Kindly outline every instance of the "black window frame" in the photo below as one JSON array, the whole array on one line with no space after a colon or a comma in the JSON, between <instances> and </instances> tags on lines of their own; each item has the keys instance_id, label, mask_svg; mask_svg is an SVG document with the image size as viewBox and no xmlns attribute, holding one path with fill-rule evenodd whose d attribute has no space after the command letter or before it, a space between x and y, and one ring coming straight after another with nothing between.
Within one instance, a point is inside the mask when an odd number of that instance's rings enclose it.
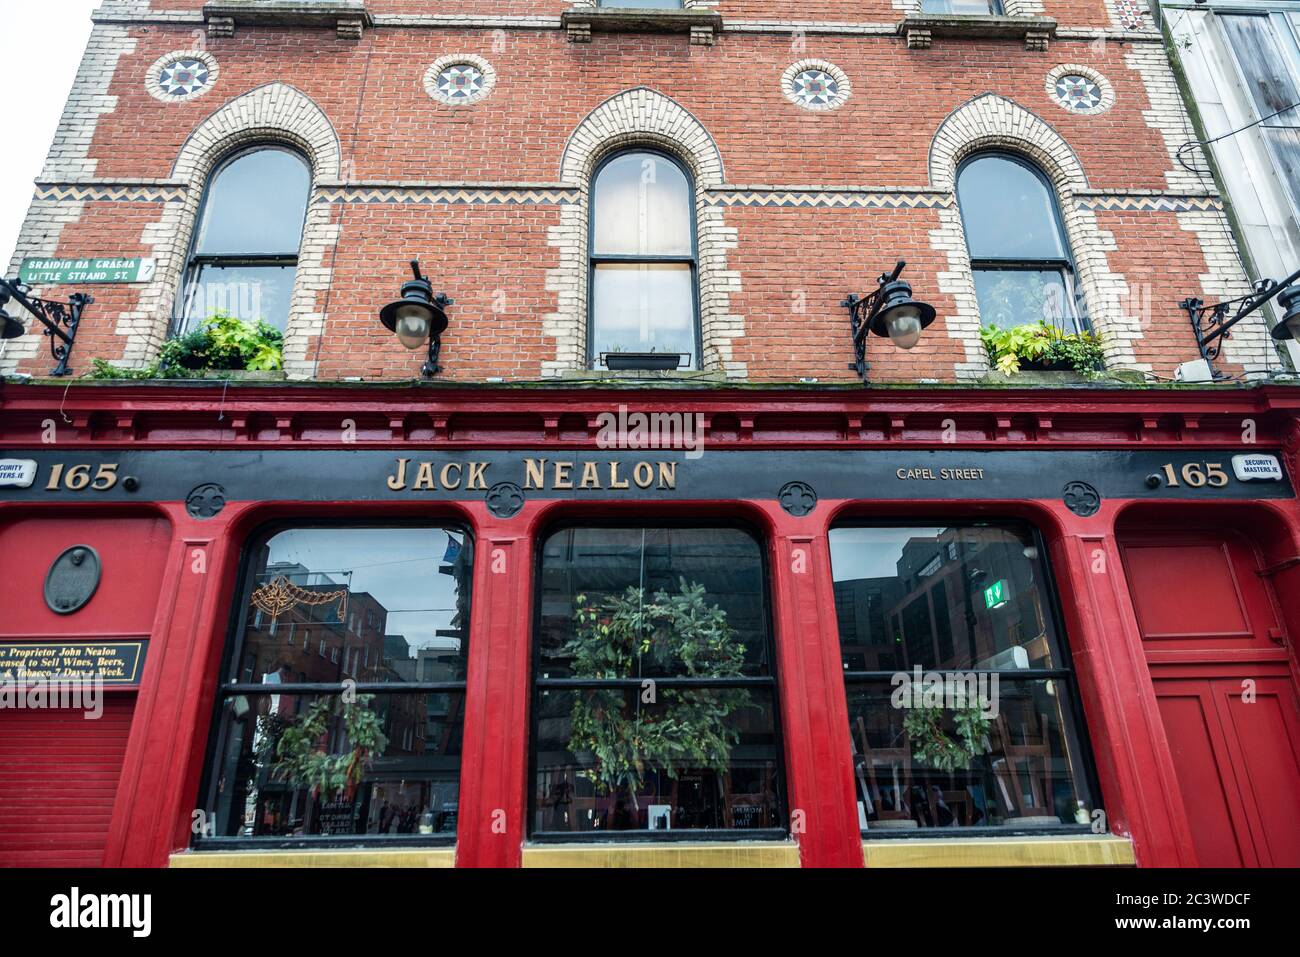
<instances>
[{"instance_id":1,"label":"black window frame","mask_svg":"<svg viewBox=\"0 0 1300 957\"><path fill-rule=\"evenodd\" d=\"M539 529L535 535L532 587L533 609L530 640L528 755L525 843L537 844L577 843L588 844L620 843L745 842L785 842L791 838L786 775L786 755L782 728L781 690L770 563L766 542L759 529L747 523L724 518L704 523L699 520L651 517L655 524L626 520L568 516ZM542 618L541 595L545 543L554 535L568 529L645 529L650 527L680 529L737 529L750 537L759 551L763 583L762 596L771 663L768 675L721 678L679 677L654 677L655 688L699 688L756 687L770 690L773 710L773 746L775 751L777 814L784 826L776 828L704 828L656 830L538 831L532 828L536 819L537 727L543 690L565 691L600 688L641 690L645 679L540 678L542 649L539 639Z\"/></svg>"},{"instance_id":2,"label":"black window frame","mask_svg":"<svg viewBox=\"0 0 1300 957\"><path fill-rule=\"evenodd\" d=\"M999 683L1023 684L1046 680L1059 681L1065 685L1070 699L1069 717L1080 749L1078 775L1085 783L1096 809L1105 806L1098 783L1093 747L1082 707L1081 696L1060 600L1060 593L1041 530L1037 525L1022 518L1010 517L969 518L937 515L873 520L868 517L848 515L829 526L827 534L839 528L909 528L932 527L955 528L1012 528L1026 531L1031 535L1037 552L1036 569L1042 576L1044 611L1050 616L1060 659L1051 669L959 669L925 668L925 672L998 675ZM968 827L935 827L858 829L862 840L880 840L1075 835L1093 833L1091 825L1073 824L1018 826L1004 824ZM898 669L887 671L842 671L846 705L851 687L879 685L890 680L898 673ZM838 651L843 646L837 611L835 631Z\"/></svg>"},{"instance_id":3,"label":"black window frame","mask_svg":"<svg viewBox=\"0 0 1300 957\"><path fill-rule=\"evenodd\" d=\"M1088 308L1078 276L1074 254L1061 209L1060 197L1050 179L1038 164L1023 155L1007 150L977 150L963 158L957 167L953 183L953 192L961 217L972 276L980 271L1014 271L1059 272L1066 291L1065 304L1069 314L1063 318L1072 322L1074 328L1062 331L1079 333L1092 331ZM966 212L960 202L960 182L963 171L974 162L990 157L1002 159L1017 164L1034 175L1040 182L1051 201L1052 218L1066 256L1059 258L1030 259L1018 257L977 257L971 252Z\"/></svg>"},{"instance_id":4,"label":"black window frame","mask_svg":"<svg viewBox=\"0 0 1300 957\"><path fill-rule=\"evenodd\" d=\"M340 694L346 687L360 694L416 694L459 693L468 697L468 675L461 681L369 682L355 682L345 686L344 682L279 684L241 683L230 679L243 648L247 623L246 609L254 589L252 571L261 547L280 532L302 529L343 529L428 528L460 533L468 553L467 596L471 617L473 608L473 577L476 548L472 530L467 522L456 518L377 517L370 519L297 518L272 520L251 530L241 546L236 581L214 697L208 745L205 750L197 807L204 810L215 807L221 748L228 729L227 699L238 695L295 694L307 695ZM376 834L288 837L272 836L234 837L192 833L191 850L299 850L378 847L455 847L459 832L459 814L456 832L390 835ZM471 625L467 623L468 641L473 639Z\"/></svg>"},{"instance_id":5,"label":"black window frame","mask_svg":"<svg viewBox=\"0 0 1300 957\"><path fill-rule=\"evenodd\" d=\"M188 317L192 289L202 288L196 281L205 267L293 267L295 287L305 225L310 206L314 179L314 168L309 158L299 149L281 142L270 140L241 145L225 155L215 164L206 179L188 245L180 284L173 306L173 314L168 335L174 337L193 331L198 325ZM244 157L264 150L274 150L294 156L304 164L308 174L308 183L302 222L298 229L299 242L294 254L200 254L196 252L211 198L212 186L226 169Z\"/></svg>"},{"instance_id":6,"label":"black window frame","mask_svg":"<svg viewBox=\"0 0 1300 957\"><path fill-rule=\"evenodd\" d=\"M986 0L989 10L985 13L961 13L948 10L941 11L925 10L924 5L924 0L922 0L920 16L1007 16L1003 0Z\"/></svg>"},{"instance_id":7,"label":"black window frame","mask_svg":"<svg viewBox=\"0 0 1300 957\"><path fill-rule=\"evenodd\" d=\"M695 178L685 163L668 151L654 145L634 144L614 150L603 156L589 177L589 207L587 219L587 369L600 371L600 353L596 351L594 333L596 322L594 287L596 269L598 265L624 263L688 263L690 268L694 341L694 364L680 367L679 371L703 371L702 337L699 280L698 209ZM615 160L631 154L645 154L658 157L674 164L685 177L690 218L690 255L597 254L595 250L595 226L597 211L597 182L605 167Z\"/></svg>"}]
</instances>

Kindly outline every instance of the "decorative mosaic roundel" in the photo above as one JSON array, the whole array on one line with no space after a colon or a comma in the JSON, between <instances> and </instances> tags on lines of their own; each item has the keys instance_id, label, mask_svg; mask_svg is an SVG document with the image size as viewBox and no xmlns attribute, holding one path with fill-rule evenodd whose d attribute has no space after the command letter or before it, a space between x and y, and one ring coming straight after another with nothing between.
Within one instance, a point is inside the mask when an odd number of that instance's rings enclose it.
<instances>
[{"instance_id":1,"label":"decorative mosaic roundel","mask_svg":"<svg viewBox=\"0 0 1300 957\"><path fill-rule=\"evenodd\" d=\"M1078 74L1066 74L1056 80L1055 95L1060 102L1068 108L1082 112L1091 112L1101 105L1102 98L1101 88L1088 78Z\"/></svg>"},{"instance_id":2,"label":"decorative mosaic roundel","mask_svg":"<svg viewBox=\"0 0 1300 957\"><path fill-rule=\"evenodd\" d=\"M470 55L453 55L440 58L428 70L425 77L425 89L431 97L443 103L454 106L468 105L486 98L494 88L496 75L493 67L483 58Z\"/></svg>"},{"instance_id":3,"label":"decorative mosaic roundel","mask_svg":"<svg viewBox=\"0 0 1300 957\"><path fill-rule=\"evenodd\" d=\"M1047 75L1047 92L1056 104L1068 111L1080 114L1096 114L1108 109L1114 104L1114 91L1102 75L1089 68L1073 65L1061 65Z\"/></svg>"},{"instance_id":4,"label":"decorative mosaic roundel","mask_svg":"<svg viewBox=\"0 0 1300 957\"><path fill-rule=\"evenodd\" d=\"M166 102L181 102L200 96L215 84L218 72L215 58L205 51L180 51L163 56L152 65L146 79L146 86L151 95Z\"/></svg>"},{"instance_id":5,"label":"decorative mosaic roundel","mask_svg":"<svg viewBox=\"0 0 1300 957\"><path fill-rule=\"evenodd\" d=\"M804 60L791 65L784 73L782 79L782 89L788 100L805 109L816 111L832 110L843 104L851 93L851 85L846 75L831 63L815 60Z\"/></svg>"}]
</instances>

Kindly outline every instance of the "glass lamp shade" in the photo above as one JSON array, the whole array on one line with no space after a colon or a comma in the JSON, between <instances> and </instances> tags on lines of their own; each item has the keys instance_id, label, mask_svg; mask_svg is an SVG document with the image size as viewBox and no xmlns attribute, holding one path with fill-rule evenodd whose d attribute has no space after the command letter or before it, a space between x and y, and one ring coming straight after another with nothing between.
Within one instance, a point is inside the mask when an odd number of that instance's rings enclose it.
<instances>
[{"instance_id":1,"label":"glass lamp shade","mask_svg":"<svg viewBox=\"0 0 1300 957\"><path fill-rule=\"evenodd\" d=\"M413 350L420 348L428 341L433 311L426 305L418 303L408 303L400 306L396 311L394 332L398 340L405 348Z\"/></svg>"},{"instance_id":2,"label":"glass lamp shade","mask_svg":"<svg viewBox=\"0 0 1300 957\"><path fill-rule=\"evenodd\" d=\"M919 342L923 328L920 311L915 304L911 302L891 308L883 317L885 328L890 339L896 347L903 349L911 349Z\"/></svg>"},{"instance_id":3,"label":"glass lamp shade","mask_svg":"<svg viewBox=\"0 0 1300 957\"><path fill-rule=\"evenodd\" d=\"M0 309L0 339L12 339L20 337L24 334L25 328L21 321L10 315L2 309Z\"/></svg>"},{"instance_id":4,"label":"glass lamp shade","mask_svg":"<svg viewBox=\"0 0 1300 957\"><path fill-rule=\"evenodd\" d=\"M927 303L912 298L911 288L906 282L894 281L884 286L882 293L882 302L871 318L870 329L875 335L888 336L895 346L902 349L910 349L916 346L924 329L932 323L936 316L936 310Z\"/></svg>"},{"instance_id":5,"label":"glass lamp shade","mask_svg":"<svg viewBox=\"0 0 1300 957\"><path fill-rule=\"evenodd\" d=\"M1288 314L1284 319L1283 324L1292 340L1300 341L1300 309Z\"/></svg>"},{"instance_id":6,"label":"glass lamp shade","mask_svg":"<svg viewBox=\"0 0 1300 957\"><path fill-rule=\"evenodd\" d=\"M1300 341L1300 287L1288 287L1279 294L1278 301L1285 311L1281 322L1276 325L1272 331L1273 338L1280 340L1290 339Z\"/></svg>"}]
</instances>

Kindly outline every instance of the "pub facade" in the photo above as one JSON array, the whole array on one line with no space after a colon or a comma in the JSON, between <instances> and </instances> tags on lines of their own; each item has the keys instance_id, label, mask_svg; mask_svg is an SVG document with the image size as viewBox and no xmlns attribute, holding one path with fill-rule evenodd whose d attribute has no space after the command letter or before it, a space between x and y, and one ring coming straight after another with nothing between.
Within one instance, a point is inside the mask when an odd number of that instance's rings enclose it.
<instances>
[{"instance_id":1,"label":"pub facade","mask_svg":"<svg viewBox=\"0 0 1300 957\"><path fill-rule=\"evenodd\" d=\"M1300 514L1295 498L1300 399L1290 367L1291 287L1250 273L1151 11L1129 0L823 1L796 11L770 0L651 2L105 0L9 269L0 397L0 551L11 557L0 619L0 864L209 867L353 864L408 866L1284 866L1298 863Z\"/></svg>"}]
</instances>

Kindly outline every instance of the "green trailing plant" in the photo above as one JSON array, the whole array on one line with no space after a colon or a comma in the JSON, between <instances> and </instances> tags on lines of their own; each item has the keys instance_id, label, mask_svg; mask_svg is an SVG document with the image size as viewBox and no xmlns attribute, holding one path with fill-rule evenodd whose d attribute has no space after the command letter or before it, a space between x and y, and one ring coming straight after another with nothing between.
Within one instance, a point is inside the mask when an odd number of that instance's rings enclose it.
<instances>
[{"instance_id":1,"label":"green trailing plant","mask_svg":"<svg viewBox=\"0 0 1300 957\"><path fill-rule=\"evenodd\" d=\"M620 790L630 794L633 804L649 769L661 768L672 778L683 768L707 768L723 774L740 733L729 720L732 714L752 704L749 692L740 687L703 690L662 689L651 706L643 707L644 695L629 711L623 690L599 689L577 695L571 710L570 752L592 754L595 765L578 772L593 783L598 795ZM573 637L553 655L569 659L574 677L595 678L626 677L637 673L637 664L648 662L686 676L735 677L743 674L745 649L720 606L708 601L704 586L680 578L677 592L657 591L648 600L643 588L630 587L623 592L598 598L577 594Z\"/></svg>"},{"instance_id":2,"label":"green trailing plant","mask_svg":"<svg viewBox=\"0 0 1300 957\"><path fill-rule=\"evenodd\" d=\"M948 773L969 767L972 760L986 749L990 719L977 704L969 705L959 701L952 711L956 740L949 735L942 724L946 708L936 706L907 709L902 725L909 738L914 759L934 769Z\"/></svg>"},{"instance_id":3,"label":"green trailing plant","mask_svg":"<svg viewBox=\"0 0 1300 957\"><path fill-rule=\"evenodd\" d=\"M382 729L380 716L368 707L375 695L356 695L353 700L330 698L317 699L297 720L286 721L277 718L278 740L268 734L269 740L275 740L272 777L331 800L339 795L351 800L366 768L388 743ZM341 719L350 749L335 755L320 749L328 734L331 722L336 715Z\"/></svg>"},{"instance_id":4,"label":"green trailing plant","mask_svg":"<svg viewBox=\"0 0 1300 957\"><path fill-rule=\"evenodd\" d=\"M1018 374L1023 364L1049 365L1066 365L1075 371L1092 376L1104 368L1103 338L1101 334L1088 330L1072 333L1066 332L1042 320L1008 328L988 326L981 329L981 339L995 368L1007 377Z\"/></svg>"},{"instance_id":5,"label":"green trailing plant","mask_svg":"<svg viewBox=\"0 0 1300 957\"><path fill-rule=\"evenodd\" d=\"M198 328L165 341L156 362L144 369L123 369L101 359L92 360L92 369L85 377L93 379L148 379L187 378L205 371L274 371L282 368L282 332L263 321L247 322L226 313L217 313L202 322Z\"/></svg>"}]
</instances>

